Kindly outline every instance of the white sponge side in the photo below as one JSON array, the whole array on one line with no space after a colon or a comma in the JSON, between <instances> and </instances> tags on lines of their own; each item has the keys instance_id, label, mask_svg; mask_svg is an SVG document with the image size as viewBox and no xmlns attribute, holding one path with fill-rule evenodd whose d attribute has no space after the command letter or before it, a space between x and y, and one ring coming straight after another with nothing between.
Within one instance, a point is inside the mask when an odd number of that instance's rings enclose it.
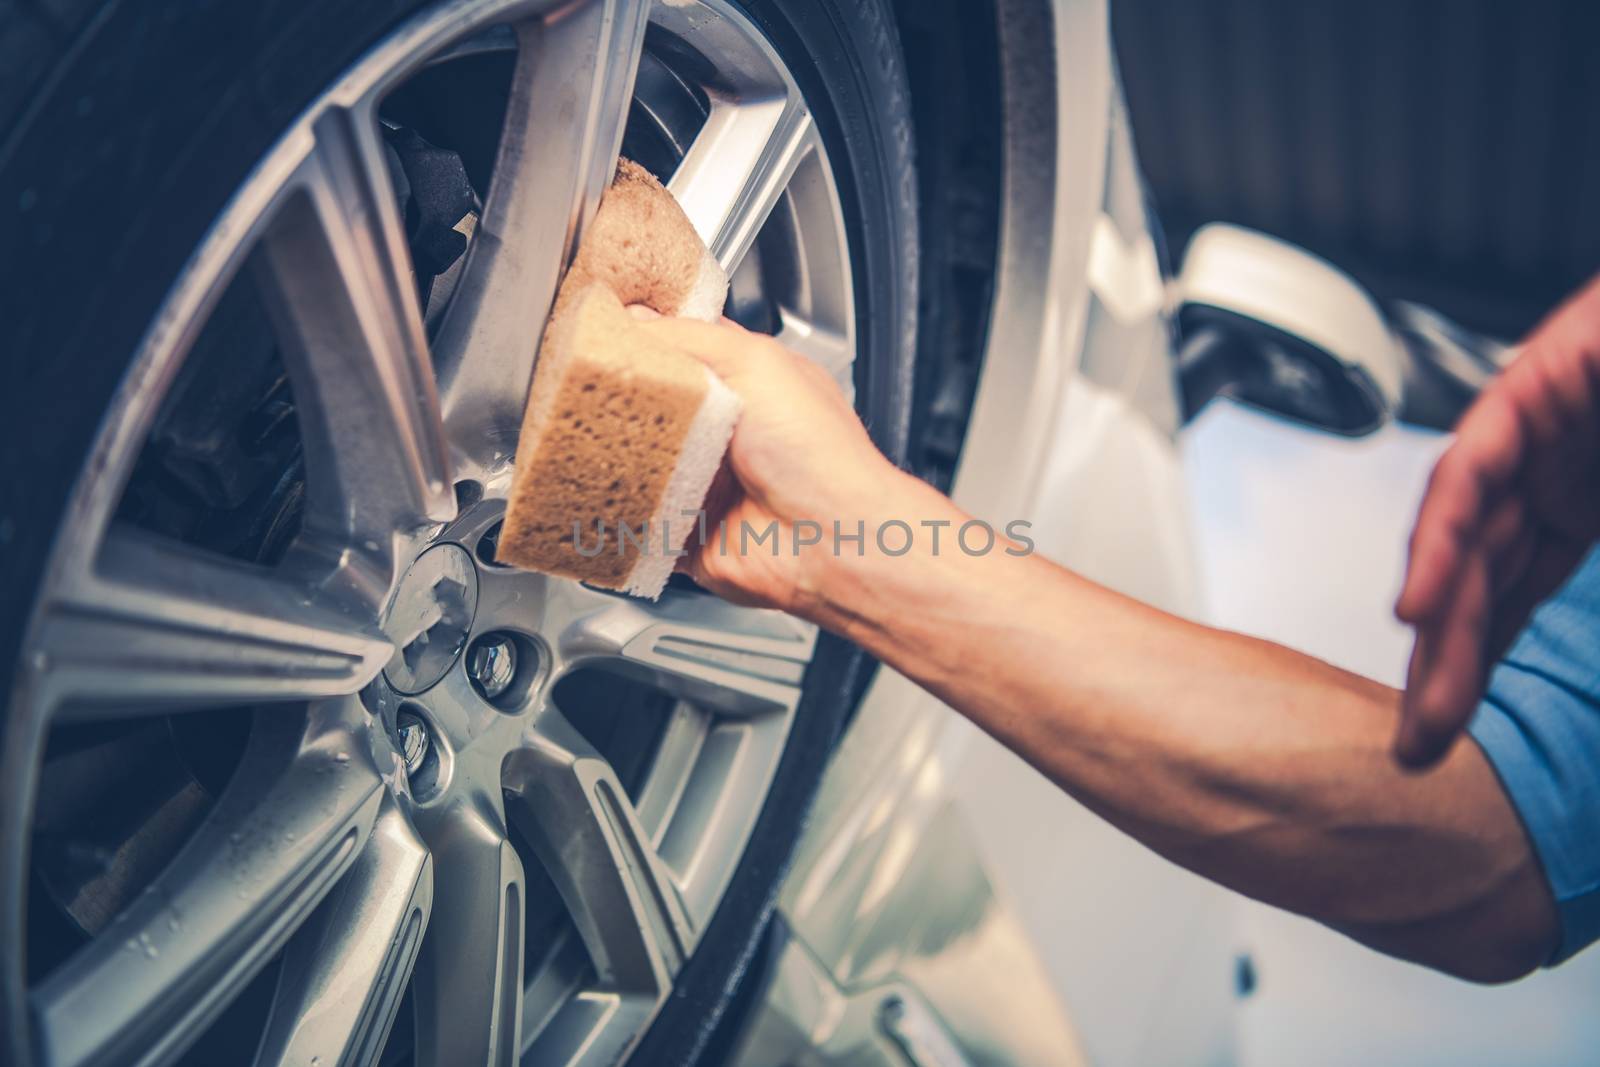
<instances>
[{"instance_id":1,"label":"white sponge side","mask_svg":"<svg viewBox=\"0 0 1600 1067\"><path fill-rule=\"evenodd\" d=\"M659 598L679 559L675 554L698 528L694 514L703 504L718 471L742 411L742 404L736 393L707 369L707 393L693 420L658 509L649 524L649 541L628 577L625 592L654 600Z\"/></svg>"},{"instance_id":2,"label":"white sponge side","mask_svg":"<svg viewBox=\"0 0 1600 1067\"><path fill-rule=\"evenodd\" d=\"M728 276L714 257L708 251L703 258L693 285L677 312L677 316L712 323L720 321L727 298L730 282Z\"/></svg>"}]
</instances>

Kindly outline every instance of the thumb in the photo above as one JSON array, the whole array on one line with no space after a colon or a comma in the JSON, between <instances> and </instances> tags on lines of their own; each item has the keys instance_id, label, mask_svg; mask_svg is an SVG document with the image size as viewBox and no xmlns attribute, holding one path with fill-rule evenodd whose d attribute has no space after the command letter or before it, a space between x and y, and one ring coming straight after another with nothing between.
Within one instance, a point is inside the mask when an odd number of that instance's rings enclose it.
<instances>
[{"instance_id":1,"label":"thumb","mask_svg":"<svg viewBox=\"0 0 1600 1067\"><path fill-rule=\"evenodd\" d=\"M734 324L712 324L699 321L664 317L638 322L639 329L659 342L680 350L702 362L720 378L732 382L748 364L755 336Z\"/></svg>"}]
</instances>

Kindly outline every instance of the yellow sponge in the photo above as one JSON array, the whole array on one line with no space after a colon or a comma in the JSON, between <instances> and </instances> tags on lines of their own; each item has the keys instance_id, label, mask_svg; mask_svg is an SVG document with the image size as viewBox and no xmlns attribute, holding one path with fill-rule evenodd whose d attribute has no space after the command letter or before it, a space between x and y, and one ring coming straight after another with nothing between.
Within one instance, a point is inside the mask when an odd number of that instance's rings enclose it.
<instances>
[{"instance_id":1,"label":"yellow sponge","mask_svg":"<svg viewBox=\"0 0 1600 1067\"><path fill-rule=\"evenodd\" d=\"M693 357L656 341L623 307L640 302L663 314L716 320L726 299L727 279L674 199L647 171L624 159L566 278L542 344L517 451L515 475L497 558L503 562L652 598L660 596L695 520L685 516L702 506L741 412L737 396Z\"/></svg>"},{"instance_id":2,"label":"yellow sponge","mask_svg":"<svg viewBox=\"0 0 1600 1067\"><path fill-rule=\"evenodd\" d=\"M728 277L705 246L675 198L642 166L623 158L565 281L563 292L577 292L596 282L609 286L625 305L642 304L666 316L713 322L719 321L729 287Z\"/></svg>"}]
</instances>

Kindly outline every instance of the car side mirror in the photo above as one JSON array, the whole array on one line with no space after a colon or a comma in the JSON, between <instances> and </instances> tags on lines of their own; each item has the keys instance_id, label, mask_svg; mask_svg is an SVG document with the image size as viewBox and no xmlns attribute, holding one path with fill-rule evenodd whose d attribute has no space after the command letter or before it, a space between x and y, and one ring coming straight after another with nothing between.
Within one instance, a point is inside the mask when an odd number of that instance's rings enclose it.
<instances>
[{"instance_id":1,"label":"car side mirror","mask_svg":"<svg viewBox=\"0 0 1600 1067\"><path fill-rule=\"evenodd\" d=\"M1348 275L1306 251L1266 235L1228 224L1209 224L1192 237L1175 288L1177 319L1182 341L1177 361L1186 419L1191 419L1216 395L1225 395L1310 426L1349 436L1365 435L1381 427L1399 406L1403 379L1402 350L1377 302Z\"/></svg>"}]
</instances>

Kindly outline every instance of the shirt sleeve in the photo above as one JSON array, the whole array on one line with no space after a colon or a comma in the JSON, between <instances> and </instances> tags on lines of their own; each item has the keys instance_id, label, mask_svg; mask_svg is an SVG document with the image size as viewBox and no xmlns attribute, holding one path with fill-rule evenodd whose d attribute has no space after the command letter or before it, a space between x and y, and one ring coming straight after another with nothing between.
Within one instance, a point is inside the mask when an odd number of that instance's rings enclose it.
<instances>
[{"instance_id":1,"label":"shirt sleeve","mask_svg":"<svg viewBox=\"0 0 1600 1067\"><path fill-rule=\"evenodd\" d=\"M1600 551L1592 552L1565 587L1536 611L1529 625L1494 671L1470 731L1496 771L1527 830L1559 910L1562 938L1551 965L1565 960L1600 937Z\"/></svg>"}]
</instances>

